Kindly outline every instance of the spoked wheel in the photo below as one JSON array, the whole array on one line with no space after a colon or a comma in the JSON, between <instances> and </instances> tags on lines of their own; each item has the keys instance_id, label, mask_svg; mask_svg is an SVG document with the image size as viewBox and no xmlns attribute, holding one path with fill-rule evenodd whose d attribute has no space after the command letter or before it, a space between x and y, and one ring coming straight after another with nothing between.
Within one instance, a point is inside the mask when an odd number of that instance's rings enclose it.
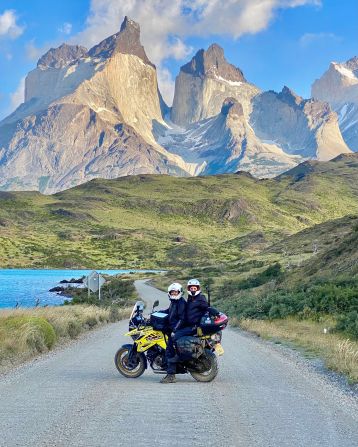
<instances>
[{"instance_id":1,"label":"spoked wheel","mask_svg":"<svg viewBox=\"0 0 358 447\"><path fill-rule=\"evenodd\" d=\"M143 354L136 354L135 360L134 358L131 364L129 364L129 349L125 347L121 347L117 352L114 359L117 370L123 375L128 378L137 378L143 374L145 370L145 362L143 358Z\"/></svg>"},{"instance_id":2,"label":"spoked wheel","mask_svg":"<svg viewBox=\"0 0 358 447\"><path fill-rule=\"evenodd\" d=\"M201 372L193 371L189 371L191 375L196 381L201 382L210 382L215 379L218 373L218 367L216 355L209 350L205 350L205 352L202 357L201 356L198 360L199 363L201 361L205 366L205 370Z\"/></svg>"}]
</instances>

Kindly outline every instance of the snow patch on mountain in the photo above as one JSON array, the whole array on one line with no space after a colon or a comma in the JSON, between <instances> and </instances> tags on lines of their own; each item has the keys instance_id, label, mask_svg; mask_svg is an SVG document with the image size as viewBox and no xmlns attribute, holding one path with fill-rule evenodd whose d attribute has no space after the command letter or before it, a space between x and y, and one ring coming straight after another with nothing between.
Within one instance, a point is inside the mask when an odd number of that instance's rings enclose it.
<instances>
[{"instance_id":1,"label":"snow patch on mountain","mask_svg":"<svg viewBox=\"0 0 358 447\"><path fill-rule=\"evenodd\" d=\"M356 75L353 73L354 72L342 64L337 63L333 63L333 65L337 71L343 75L344 76L351 79L356 80L358 79Z\"/></svg>"}]
</instances>

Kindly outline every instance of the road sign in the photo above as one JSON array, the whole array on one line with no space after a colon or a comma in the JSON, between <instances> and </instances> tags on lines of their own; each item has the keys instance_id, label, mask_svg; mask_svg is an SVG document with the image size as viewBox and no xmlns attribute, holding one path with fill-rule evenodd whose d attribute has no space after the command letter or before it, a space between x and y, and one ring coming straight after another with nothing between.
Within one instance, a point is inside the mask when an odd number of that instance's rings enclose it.
<instances>
[{"instance_id":1,"label":"road sign","mask_svg":"<svg viewBox=\"0 0 358 447\"><path fill-rule=\"evenodd\" d=\"M95 271L92 271L84 280L84 284L87 286L89 291L95 292L99 291L99 300L100 298L100 289L102 286L106 281L104 277Z\"/></svg>"}]
</instances>

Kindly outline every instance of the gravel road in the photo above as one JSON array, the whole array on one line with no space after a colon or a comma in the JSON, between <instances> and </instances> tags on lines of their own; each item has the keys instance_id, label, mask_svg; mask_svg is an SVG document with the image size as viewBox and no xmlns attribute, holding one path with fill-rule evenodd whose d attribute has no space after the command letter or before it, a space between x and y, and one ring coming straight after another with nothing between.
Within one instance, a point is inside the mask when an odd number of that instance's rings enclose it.
<instances>
[{"instance_id":1,"label":"gravel road","mask_svg":"<svg viewBox=\"0 0 358 447\"><path fill-rule=\"evenodd\" d=\"M215 381L208 384L195 382L189 375L178 376L177 384L163 385L159 383L161 376L148 371L139 379L127 379L119 375L112 361L117 348L127 340L122 334L127 330L127 320L106 326L82 338L64 349L57 351L0 378L0 446L77 446L93 447L120 446L159 446L272 447L356 447L358 443L358 402L294 356L288 356L273 346L234 330L226 329L223 335L224 356L219 359L219 374ZM166 295L138 280L136 285L140 294L150 303L160 297L162 307L167 303Z\"/></svg>"}]
</instances>

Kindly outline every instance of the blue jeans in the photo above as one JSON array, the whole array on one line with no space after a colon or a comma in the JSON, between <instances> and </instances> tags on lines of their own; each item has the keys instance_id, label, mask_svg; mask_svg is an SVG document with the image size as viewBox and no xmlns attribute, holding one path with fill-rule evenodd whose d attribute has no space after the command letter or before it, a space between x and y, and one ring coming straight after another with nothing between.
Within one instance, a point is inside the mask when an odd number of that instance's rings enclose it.
<instances>
[{"instance_id":1,"label":"blue jeans","mask_svg":"<svg viewBox=\"0 0 358 447\"><path fill-rule=\"evenodd\" d=\"M167 363L167 374L175 374L176 372L176 362L177 362L176 358L176 354L173 337L169 334L165 334L167 335L167 343L166 350L165 354Z\"/></svg>"},{"instance_id":2,"label":"blue jeans","mask_svg":"<svg viewBox=\"0 0 358 447\"><path fill-rule=\"evenodd\" d=\"M174 337L174 342L175 342L180 338L184 336L194 335L197 332L195 328L192 326L189 327L185 327L176 331Z\"/></svg>"}]
</instances>

